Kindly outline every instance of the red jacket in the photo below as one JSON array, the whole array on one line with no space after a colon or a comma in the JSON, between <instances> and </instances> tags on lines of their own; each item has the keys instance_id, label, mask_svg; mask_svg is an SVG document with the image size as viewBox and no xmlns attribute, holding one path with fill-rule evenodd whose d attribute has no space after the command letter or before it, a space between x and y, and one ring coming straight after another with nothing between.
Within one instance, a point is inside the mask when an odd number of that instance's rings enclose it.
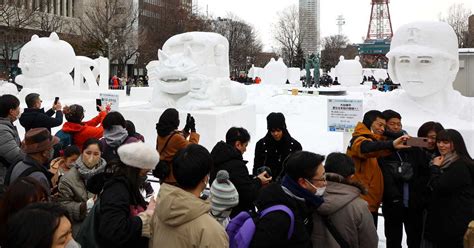
<instances>
[{"instance_id":1,"label":"red jacket","mask_svg":"<svg viewBox=\"0 0 474 248\"><path fill-rule=\"evenodd\" d=\"M81 151L83 145L87 139L92 138L100 139L103 135L103 131L104 131L102 126L98 126L99 124L101 125L103 120L108 112L102 111L94 118L86 122L79 123L65 122L62 128L63 132L72 133L74 142L74 145L78 146Z\"/></svg>"}]
</instances>

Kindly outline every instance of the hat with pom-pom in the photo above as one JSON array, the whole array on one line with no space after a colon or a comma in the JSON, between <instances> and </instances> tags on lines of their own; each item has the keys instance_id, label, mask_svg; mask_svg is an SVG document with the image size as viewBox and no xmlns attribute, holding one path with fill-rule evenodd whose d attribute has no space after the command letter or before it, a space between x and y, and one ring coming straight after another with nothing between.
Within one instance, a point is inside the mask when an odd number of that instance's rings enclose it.
<instances>
[{"instance_id":1,"label":"hat with pom-pom","mask_svg":"<svg viewBox=\"0 0 474 248\"><path fill-rule=\"evenodd\" d=\"M238 205L239 199L239 195L236 189L232 183L229 179L229 173L225 170L220 170L217 174L215 179L211 186L211 204L213 212L221 212L232 208Z\"/></svg>"}]
</instances>

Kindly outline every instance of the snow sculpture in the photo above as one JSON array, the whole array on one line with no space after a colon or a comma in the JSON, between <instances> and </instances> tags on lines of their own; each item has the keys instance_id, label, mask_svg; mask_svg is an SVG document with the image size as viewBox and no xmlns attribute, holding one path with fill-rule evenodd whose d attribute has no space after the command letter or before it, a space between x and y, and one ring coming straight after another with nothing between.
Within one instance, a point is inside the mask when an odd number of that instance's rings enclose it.
<instances>
[{"instance_id":1,"label":"snow sculpture","mask_svg":"<svg viewBox=\"0 0 474 248\"><path fill-rule=\"evenodd\" d=\"M104 90L108 90L109 66L109 61L107 58L101 57L94 59L82 56L76 56L76 64L74 68L75 73L74 80L74 85L76 89L81 90L93 90L98 91L99 89ZM99 78L99 84L97 84L97 78ZM93 67L93 69L90 68Z\"/></svg>"},{"instance_id":2,"label":"snow sculpture","mask_svg":"<svg viewBox=\"0 0 474 248\"><path fill-rule=\"evenodd\" d=\"M6 94L14 95L18 95L19 92L18 91L17 86L12 83L5 81L0 81L0 96Z\"/></svg>"},{"instance_id":3,"label":"snow sculpture","mask_svg":"<svg viewBox=\"0 0 474 248\"><path fill-rule=\"evenodd\" d=\"M150 62L147 66L150 85L154 87L152 104L157 107L176 107L184 109L207 109L214 106L239 105L243 103L246 99L246 91L240 84L229 79L229 45L227 39L221 35L216 33L198 32L190 32L176 35L167 40L163 46L163 49L158 51L158 60Z\"/></svg>"},{"instance_id":4,"label":"snow sculpture","mask_svg":"<svg viewBox=\"0 0 474 248\"><path fill-rule=\"evenodd\" d=\"M338 81L341 85L346 86L357 86L362 82L363 76L363 69L358 56L356 56L354 60L345 60L344 56L340 56L340 60L336 67L335 66L336 74L337 78L338 76Z\"/></svg>"},{"instance_id":5,"label":"snow sculpture","mask_svg":"<svg viewBox=\"0 0 474 248\"><path fill-rule=\"evenodd\" d=\"M293 68L288 68L288 75L287 77L290 84L301 84L300 79L300 70L299 68L295 68L291 67Z\"/></svg>"},{"instance_id":6,"label":"snow sculpture","mask_svg":"<svg viewBox=\"0 0 474 248\"><path fill-rule=\"evenodd\" d=\"M451 26L443 22L415 22L404 25L397 30L392 39L390 51L387 55L389 59L388 71L393 81L400 84L410 98L418 104L420 108L432 113L453 114L462 119L468 120L472 120L472 109L474 106L474 102L472 98L465 97L453 89L453 83L459 69L458 44L456 35Z\"/></svg>"},{"instance_id":7,"label":"snow sculpture","mask_svg":"<svg viewBox=\"0 0 474 248\"><path fill-rule=\"evenodd\" d=\"M281 85L285 84L288 78L288 68L284 63L282 58L280 58L276 61L273 57L268 64L264 67L264 72L262 76L262 83L264 84L275 85Z\"/></svg>"},{"instance_id":8,"label":"snow sculpture","mask_svg":"<svg viewBox=\"0 0 474 248\"><path fill-rule=\"evenodd\" d=\"M30 41L24 45L20 52L18 65L22 70L23 74L19 75L15 78L16 82L26 88L41 90L43 94L52 93L59 89L67 90L73 87L73 80L70 74L74 67L75 63L75 53L71 45L64 41L60 40L57 34L53 32L49 37L45 37L39 38L37 35L33 35Z\"/></svg>"},{"instance_id":9,"label":"snow sculpture","mask_svg":"<svg viewBox=\"0 0 474 248\"><path fill-rule=\"evenodd\" d=\"M253 64L252 66L249 70L248 73L248 77L249 77L255 80L256 77L262 78L263 74L263 68L259 67L255 67Z\"/></svg>"}]
</instances>

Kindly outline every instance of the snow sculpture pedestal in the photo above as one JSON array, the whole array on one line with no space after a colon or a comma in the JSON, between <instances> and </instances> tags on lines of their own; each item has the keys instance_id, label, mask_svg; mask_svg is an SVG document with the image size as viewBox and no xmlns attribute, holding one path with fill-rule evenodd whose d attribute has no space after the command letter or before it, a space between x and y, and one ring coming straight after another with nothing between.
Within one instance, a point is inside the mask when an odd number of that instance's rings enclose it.
<instances>
[{"instance_id":1,"label":"snow sculpture pedestal","mask_svg":"<svg viewBox=\"0 0 474 248\"><path fill-rule=\"evenodd\" d=\"M251 135L255 135L256 125L256 109L254 105L241 105L237 106L216 107L212 110L202 110L192 111L178 110L180 115L180 129L184 128L187 113L190 113L195 119L197 132L201 135L199 143L211 151L217 142L225 139L225 135L229 128L234 126L239 127L243 127L248 130ZM132 120L134 122L137 132L141 133L145 138L146 143L151 144L156 144L157 133L154 125L157 123L159 118L165 109L151 107L150 105L136 106L127 106L121 103L120 111L126 119Z\"/></svg>"}]
</instances>

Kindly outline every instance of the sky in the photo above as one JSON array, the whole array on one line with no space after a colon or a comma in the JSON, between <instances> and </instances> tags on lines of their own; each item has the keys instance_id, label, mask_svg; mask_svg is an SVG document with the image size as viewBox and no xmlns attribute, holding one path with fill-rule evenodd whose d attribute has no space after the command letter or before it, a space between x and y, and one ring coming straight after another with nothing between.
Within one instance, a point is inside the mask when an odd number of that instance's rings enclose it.
<instances>
[{"instance_id":1,"label":"sky","mask_svg":"<svg viewBox=\"0 0 474 248\"><path fill-rule=\"evenodd\" d=\"M264 51L271 51L272 46L276 46L272 36L272 25L276 22L278 12L282 11L292 5L298 5L299 0L193 0L203 14L207 13L211 16L216 17L223 17L230 11L255 27L264 45ZM336 23L337 16L343 15L347 24L343 26L343 34L349 37L349 40L354 43L361 43L362 37L366 36L370 14L370 0L321 0L321 37L337 34L338 30ZM474 14L474 0L392 0L389 6L394 31L403 24L415 21L423 21L431 20L435 21L439 19L439 14L446 14L450 5L457 3L463 3L466 9L470 9Z\"/></svg>"}]
</instances>

